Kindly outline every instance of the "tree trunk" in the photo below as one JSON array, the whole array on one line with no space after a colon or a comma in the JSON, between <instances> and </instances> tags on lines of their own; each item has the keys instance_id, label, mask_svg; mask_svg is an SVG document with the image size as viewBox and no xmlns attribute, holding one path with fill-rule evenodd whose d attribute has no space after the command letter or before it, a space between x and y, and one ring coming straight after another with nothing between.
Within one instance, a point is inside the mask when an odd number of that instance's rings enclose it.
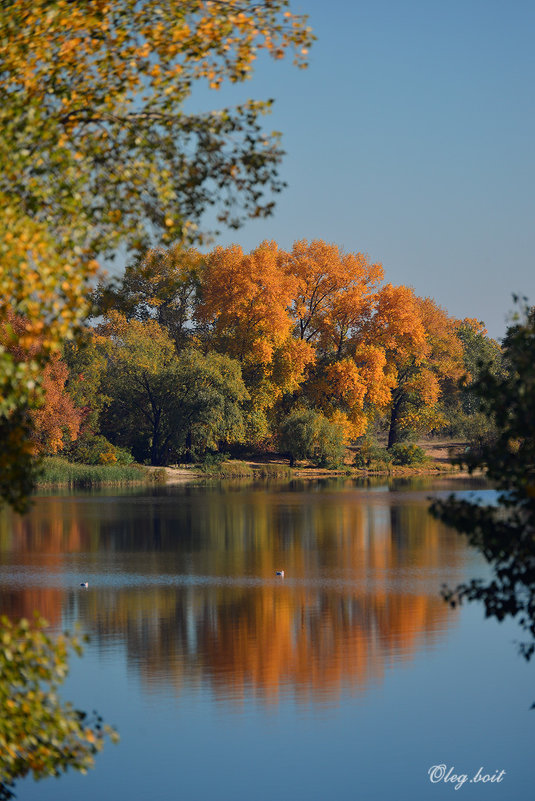
<instances>
[{"instance_id":1,"label":"tree trunk","mask_svg":"<svg viewBox=\"0 0 535 801\"><path fill-rule=\"evenodd\" d=\"M192 447L193 447L192 440L192 431L190 426L187 433L185 447L186 445L187 461L189 462L193 462Z\"/></svg>"},{"instance_id":2,"label":"tree trunk","mask_svg":"<svg viewBox=\"0 0 535 801\"><path fill-rule=\"evenodd\" d=\"M152 441L151 446L151 466L159 466L161 463L160 443L161 437L160 425L161 413L159 409L154 416Z\"/></svg>"},{"instance_id":3,"label":"tree trunk","mask_svg":"<svg viewBox=\"0 0 535 801\"><path fill-rule=\"evenodd\" d=\"M394 397L393 400L390 419L390 423L387 448L389 449L399 441L399 413L401 405L401 397Z\"/></svg>"}]
</instances>

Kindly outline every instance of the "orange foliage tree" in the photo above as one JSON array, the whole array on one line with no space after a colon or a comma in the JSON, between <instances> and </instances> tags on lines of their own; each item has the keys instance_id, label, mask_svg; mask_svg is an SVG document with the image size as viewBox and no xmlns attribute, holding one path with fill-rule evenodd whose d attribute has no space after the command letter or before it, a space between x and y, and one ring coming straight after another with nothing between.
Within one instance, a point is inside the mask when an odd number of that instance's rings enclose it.
<instances>
[{"instance_id":1,"label":"orange foliage tree","mask_svg":"<svg viewBox=\"0 0 535 801\"><path fill-rule=\"evenodd\" d=\"M273 242L264 242L248 255L237 244L227 248L217 247L206 258L205 267L201 275L200 302L197 311L197 319L204 331L204 338L211 342L211 346L239 360L247 387L251 395L250 420L255 437L268 434L266 413L285 392L294 391L303 379L305 368L314 358L314 350L307 342L294 340L291 335L293 323L288 310L296 293L296 279L280 267L287 255Z\"/></svg>"},{"instance_id":2,"label":"orange foliage tree","mask_svg":"<svg viewBox=\"0 0 535 801\"><path fill-rule=\"evenodd\" d=\"M429 430L440 421L437 416L438 404L444 380L461 378L464 371L462 345L456 334L456 321L452 318L431 299L417 297L411 287L387 285L378 292L376 311L358 337L368 346L382 350L384 354L384 364L385 386L390 384L390 395L388 407L388 448L392 446L402 438L403 432L418 429Z\"/></svg>"},{"instance_id":3,"label":"orange foliage tree","mask_svg":"<svg viewBox=\"0 0 535 801\"><path fill-rule=\"evenodd\" d=\"M76 407L66 388L68 377L68 369L64 361L57 356L44 367L42 383L44 391L44 401L42 405L31 412L34 425L34 440L38 453L43 455L54 454L62 450L69 440L74 441L77 437L84 414L82 410Z\"/></svg>"},{"instance_id":4,"label":"orange foliage tree","mask_svg":"<svg viewBox=\"0 0 535 801\"><path fill-rule=\"evenodd\" d=\"M333 351L337 358L341 358L345 344L352 331L360 326L369 315L373 304L374 292L383 276L382 265L370 264L368 258L361 253L345 253L333 244L326 243L322 240L315 240L310 243L304 240L294 242L292 250L284 259L284 270L296 280L297 284L290 311L296 327L297 338L310 342L321 342L323 349Z\"/></svg>"},{"instance_id":5,"label":"orange foliage tree","mask_svg":"<svg viewBox=\"0 0 535 801\"><path fill-rule=\"evenodd\" d=\"M294 243L292 250L284 259L284 269L297 283L290 310L296 339L314 346L316 358L314 366L309 369L304 392L309 401L332 421L342 426L347 439L357 436L365 429L367 419L365 409L367 395L371 388L371 364L361 349L358 356L352 339L373 313L377 286L383 276L382 265L370 263L368 257L361 253L345 253L335 245L319 240L311 241L302 240Z\"/></svg>"}]
</instances>

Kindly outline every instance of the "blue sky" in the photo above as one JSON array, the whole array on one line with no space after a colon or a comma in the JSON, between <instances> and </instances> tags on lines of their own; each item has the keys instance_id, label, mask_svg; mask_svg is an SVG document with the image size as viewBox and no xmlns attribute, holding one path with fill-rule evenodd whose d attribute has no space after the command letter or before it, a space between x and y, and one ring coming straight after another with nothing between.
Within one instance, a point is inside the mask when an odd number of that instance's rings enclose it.
<instances>
[{"instance_id":1,"label":"blue sky","mask_svg":"<svg viewBox=\"0 0 535 801\"><path fill-rule=\"evenodd\" d=\"M310 66L305 72L292 67L289 58L279 63L262 58L252 80L240 87L207 94L213 107L245 99L275 97L276 103L265 127L282 131L286 155L280 174L288 183L270 220L252 221L238 231L223 232L217 243L239 242L248 251L268 237L288 249L296 239L322 238L346 249L367 252L372 260L383 262L387 281L412 285L418 294L431 296L454 316L484 319L492 336L503 337L515 292L535 300L535 161L533 152L535 139L535 2L480 0L428 2L384 0L295 0L292 11L307 13L318 40L310 51Z\"/></svg>"}]
</instances>

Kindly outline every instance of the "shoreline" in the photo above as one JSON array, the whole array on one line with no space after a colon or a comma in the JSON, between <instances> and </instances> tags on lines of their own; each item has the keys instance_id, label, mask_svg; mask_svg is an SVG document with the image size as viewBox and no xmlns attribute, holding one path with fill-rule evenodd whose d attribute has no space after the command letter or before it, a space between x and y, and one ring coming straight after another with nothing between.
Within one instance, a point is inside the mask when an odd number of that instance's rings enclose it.
<instances>
[{"instance_id":1,"label":"shoreline","mask_svg":"<svg viewBox=\"0 0 535 801\"><path fill-rule=\"evenodd\" d=\"M308 462L302 462L290 469L287 458L274 456L253 460L230 460L224 463L229 469L226 475L224 469L207 471L196 465L183 465L160 467L140 465L136 467L142 474L134 479L123 478L93 481L92 486L110 487L117 486L172 486L210 481L270 479L282 481L323 479L328 478L351 478L355 479L381 477L393 478L414 477L465 477L469 474L458 466L451 464L450 458L465 447L467 443L456 441L420 441L418 444L425 449L429 462L412 466L390 465L387 469L377 470L359 468L349 465L336 469L330 469L308 466ZM55 481L45 480L37 482L36 489L63 488L76 485L71 480ZM235 473L231 472L233 465L238 468ZM239 464L243 466L243 474L239 472ZM480 470L477 475L484 475Z\"/></svg>"}]
</instances>

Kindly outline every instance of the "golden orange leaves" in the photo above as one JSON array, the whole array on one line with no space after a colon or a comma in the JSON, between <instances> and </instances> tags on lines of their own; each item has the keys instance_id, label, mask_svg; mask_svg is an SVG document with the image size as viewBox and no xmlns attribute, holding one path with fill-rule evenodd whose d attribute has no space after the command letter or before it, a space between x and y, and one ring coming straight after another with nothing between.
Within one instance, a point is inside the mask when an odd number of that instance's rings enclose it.
<instances>
[{"instance_id":1,"label":"golden orange leaves","mask_svg":"<svg viewBox=\"0 0 535 801\"><path fill-rule=\"evenodd\" d=\"M347 253L321 240L295 242L291 251L285 252L272 242L265 242L248 255L237 246L217 248L208 255L200 279L201 298L197 314L209 340L225 352L239 359L245 372L250 371L249 387L255 400L269 409L290 392L307 399L310 404L343 428L348 441L364 433L370 420L389 413L398 429L404 424L430 426L444 380L458 377L462 368L462 346L456 335L456 322L431 300L417 297L412 288L387 284L381 287L382 267L361 253ZM257 381L257 392L250 386Z\"/></svg>"}]
</instances>

